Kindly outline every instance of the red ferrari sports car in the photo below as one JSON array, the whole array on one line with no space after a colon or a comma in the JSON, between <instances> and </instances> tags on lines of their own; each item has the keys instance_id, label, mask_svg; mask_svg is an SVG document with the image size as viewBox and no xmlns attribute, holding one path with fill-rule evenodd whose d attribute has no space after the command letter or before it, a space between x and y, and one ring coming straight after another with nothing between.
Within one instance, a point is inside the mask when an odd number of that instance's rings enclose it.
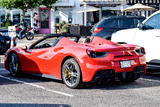
<instances>
[{"instance_id":1,"label":"red ferrari sports car","mask_svg":"<svg viewBox=\"0 0 160 107\"><path fill-rule=\"evenodd\" d=\"M21 73L28 73L44 77L58 79L63 80L67 87L73 88L77 88L83 84L81 83L94 81L100 78L104 78L113 79L119 77L120 80L125 81L133 81L139 78L141 74L146 72L145 67L146 69L145 53L144 48L138 46L126 44L125 45L117 44L99 37L95 37L91 39L87 39L82 43L80 36L76 36L68 34L51 34L41 39L34 43L29 47L22 48L20 47L16 47L11 49L6 53L5 66L6 69L9 70L11 75L16 76Z\"/></svg>"}]
</instances>

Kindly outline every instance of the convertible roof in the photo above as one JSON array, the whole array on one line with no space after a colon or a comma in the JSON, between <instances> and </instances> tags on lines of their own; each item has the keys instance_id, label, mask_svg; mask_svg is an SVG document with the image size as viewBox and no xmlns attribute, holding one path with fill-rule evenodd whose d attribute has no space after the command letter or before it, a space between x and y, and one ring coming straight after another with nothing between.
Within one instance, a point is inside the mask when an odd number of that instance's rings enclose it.
<instances>
[{"instance_id":1,"label":"convertible roof","mask_svg":"<svg viewBox=\"0 0 160 107\"><path fill-rule=\"evenodd\" d=\"M64 33L60 34L50 34L46 36L45 37L45 38L52 37L75 37L80 38L81 36L77 34L72 34L66 33L62 34Z\"/></svg>"}]
</instances>

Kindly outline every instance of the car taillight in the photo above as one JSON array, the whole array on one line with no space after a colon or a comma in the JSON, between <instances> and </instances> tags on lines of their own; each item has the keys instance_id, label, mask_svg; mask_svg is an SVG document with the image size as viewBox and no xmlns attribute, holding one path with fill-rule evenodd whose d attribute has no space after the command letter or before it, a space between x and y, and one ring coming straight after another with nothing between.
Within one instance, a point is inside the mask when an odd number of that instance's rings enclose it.
<instances>
[{"instance_id":1,"label":"car taillight","mask_svg":"<svg viewBox=\"0 0 160 107\"><path fill-rule=\"evenodd\" d=\"M94 33L98 33L104 28L100 28L99 26L99 28L95 28Z\"/></svg>"},{"instance_id":2,"label":"car taillight","mask_svg":"<svg viewBox=\"0 0 160 107\"><path fill-rule=\"evenodd\" d=\"M89 49L86 50L86 51L89 57L94 58L102 58L106 57L109 53L110 52L94 52L93 50Z\"/></svg>"},{"instance_id":3,"label":"car taillight","mask_svg":"<svg viewBox=\"0 0 160 107\"><path fill-rule=\"evenodd\" d=\"M141 54L145 54L145 50L142 46L141 48L134 50L137 52L135 53Z\"/></svg>"}]
</instances>

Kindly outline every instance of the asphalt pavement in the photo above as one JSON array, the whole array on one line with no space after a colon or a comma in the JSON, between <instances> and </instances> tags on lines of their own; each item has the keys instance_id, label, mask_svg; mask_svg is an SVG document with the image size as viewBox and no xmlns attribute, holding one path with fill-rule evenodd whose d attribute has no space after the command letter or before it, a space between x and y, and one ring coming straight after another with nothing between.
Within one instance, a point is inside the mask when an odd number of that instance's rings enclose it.
<instances>
[{"instance_id":1,"label":"asphalt pavement","mask_svg":"<svg viewBox=\"0 0 160 107\"><path fill-rule=\"evenodd\" d=\"M132 83L121 83L120 81L110 82L109 82L105 84L95 84L97 85L91 84L87 85L80 89L70 89L63 84L62 81L60 81L49 79L27 75L22 75L19 77L14 77L10 76L8 71L2 68L0 70L0 107L2 107L6 105L5 107L11 106L14 107L20 107L25 105L26 107L30 106L43 107L152 107L159 107L160 105L160 75L151 75L143 76L139 79L136 81Z\"/></svg>"},{"instance_id":2,"label":"asphalt pavement","mask_svg":"<svg viewBox=\"0 0 160 107\"><path fill-rule=\"evenodd\" d=\"M101 84L86 84L83 88L79 89L71 89L67 87L60 81L38 77L33 76L24 74L18 77L12 77L7 70L4 69L3 60L4 62L4 55L0 55L0 60L0 107L159 107L160 105L160 75L156 74L144 75L139 79L132 83L123 83L117 80L118 81L112 82L108 82ZM31 41L27 41L23 40L25 41L19 41L19 46L21 45L20 44L24 46L36 41L36 40ZM39 39L39 37L36 38Z\"/></svg>"}]
</instances>

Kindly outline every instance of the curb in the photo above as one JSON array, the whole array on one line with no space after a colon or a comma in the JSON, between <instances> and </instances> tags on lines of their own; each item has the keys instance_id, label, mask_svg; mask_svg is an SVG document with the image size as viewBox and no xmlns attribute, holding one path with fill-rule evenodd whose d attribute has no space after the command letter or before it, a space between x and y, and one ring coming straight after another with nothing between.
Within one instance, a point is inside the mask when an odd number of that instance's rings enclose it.
<instances>
[{"instance_id":1,"label":"curb","mask_svg":"<svg viewBox=\"0 0 160 107\"><path fill-rule=\"evenodd\" d=\"M0 68L4 68L4 62L5 56L4 55L0 55Z\"/></svg>"}]
</instances>

